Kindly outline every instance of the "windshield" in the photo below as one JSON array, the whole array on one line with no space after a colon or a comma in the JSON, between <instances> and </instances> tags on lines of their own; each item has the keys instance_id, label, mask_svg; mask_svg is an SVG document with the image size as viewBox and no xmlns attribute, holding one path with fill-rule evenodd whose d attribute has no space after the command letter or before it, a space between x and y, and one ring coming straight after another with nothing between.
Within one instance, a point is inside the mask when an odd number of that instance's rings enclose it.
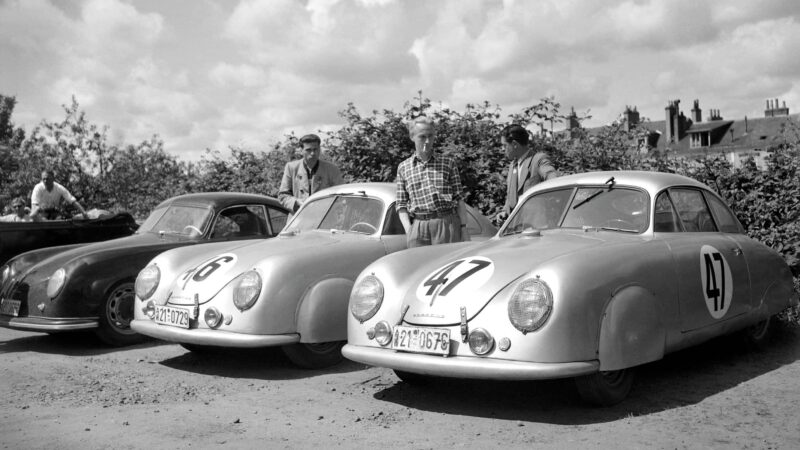
<instances>
[{"instance_id":1,"label":"windshield","mask_svg":"<svg viewBox=\"0 0 800 450\"><path fill-rule=\"evenodd\" d=\"M378 231L383 214L383 202L378 199L354 195L339 195L317 199L304 205L303 207L284 230L284 232L298 232L318 229L347 231L366 234L373 234Z\"/></svg>"},{"instance_id":2,"label":"windshield","mask_svg":"<svg viewBox=\"0 0 800 450\"><path fill-rule=\"evenodd\" d=\"M165 209L154 210L139 229L138 233L144 233L148 232L173 234L191 236L201 235L212 218L213 212L211 209L193 206L179 205L174 204Z\"/></svg>"},{"instance_id":3,"label":"windshield","mask_svg":"<svg viewBox=\"0 0 800 450\"><path fill-rule=\"evenodd\" d=\"M568 188L544 192L530 197L516 209L503 231L502 235L515 234L527 229L580 228L596 228L627 232L640 233L648 228L648 198L645 192L627 188L605 187L590 187Z\"/></svg>"}]
</instances>

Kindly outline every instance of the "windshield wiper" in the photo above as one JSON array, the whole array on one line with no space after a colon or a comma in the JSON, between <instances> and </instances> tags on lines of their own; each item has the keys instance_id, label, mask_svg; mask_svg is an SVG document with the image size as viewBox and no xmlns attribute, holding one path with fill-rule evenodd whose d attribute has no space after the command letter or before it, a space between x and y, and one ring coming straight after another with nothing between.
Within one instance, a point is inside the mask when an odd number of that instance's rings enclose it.
<instances>
[{"instance_id":1,"label":"windshield wiper","mask_svg":"<svg viewBox=\"0 0 800 450\"><path fill-rule=\"evenodd\" d=\"M586 203L590 201L602 193L607 191L598 190L586 198L576 204L572 208L573 210ZM613 176L607 180L604 184L609 185L608 192L612 189L615 180Z\"/></svg>"}]
</instances>

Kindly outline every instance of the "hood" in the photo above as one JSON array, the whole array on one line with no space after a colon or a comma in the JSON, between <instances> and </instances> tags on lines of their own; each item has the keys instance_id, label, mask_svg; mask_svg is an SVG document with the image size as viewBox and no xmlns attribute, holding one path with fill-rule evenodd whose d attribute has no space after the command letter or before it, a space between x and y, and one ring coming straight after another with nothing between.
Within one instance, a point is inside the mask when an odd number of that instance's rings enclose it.
<instances>
[{"instance_id":1,"label":"hood","mask_svg":"<svg viewBox=\"0 0 800 450\"><path fill-rule=\"evenodd\" d=\"M417 269L409 279L408 288L403 297L403 304L410 306L404 321L417 325L452 325L460 322L460 308L465 306L468 319L473 317L498 293L515 280L542 264L554 259L599 245L607 241L606 237L595 234L590 235L580 232L553 231L533 236L518 235L495 239L451 253L446 253Z\"/></svg>"},{"instance_id":2,"label":"hood","mask_svg":"<svg viewBox=\"0 0 800 450\"><path fill-rule=\"evenodd\" d=\"M46 248L25 253L16 268L23 276L28 277L38 274L48 278L57 269L78 260L82 263L93 263L117 255L127 253L132 249L143 250L150 248L155 251L163 251L188 240L184 238L177 238L173 236L166 236L163 240L156 234L147 233L134 235L93 243L65 246L64 250L53 253L52 249ZM42 258L37 257L38 252L48 256Z\"/></svg>"},{"instance_id":3,"label":"hood","mask_svg":"<svg viewBox=\"0 0 800 450\"><path fill-rule=\"evenodd\" d=\"M296 282L295 278L302 278L306 284L324 275L335 274L353 279L365 266L385 253L383 244L377 239L351 233L332 233L328 231L310 231L295 235L284 235L237 248L217 248L213 251L200 254L180 266L176 271L170 288L169 303L177 305L192 305L196 294L201 305L213 298L226 286L241 274L258 267L266 285L272 280L288 285Z\"/></svg>"}]
</instances>

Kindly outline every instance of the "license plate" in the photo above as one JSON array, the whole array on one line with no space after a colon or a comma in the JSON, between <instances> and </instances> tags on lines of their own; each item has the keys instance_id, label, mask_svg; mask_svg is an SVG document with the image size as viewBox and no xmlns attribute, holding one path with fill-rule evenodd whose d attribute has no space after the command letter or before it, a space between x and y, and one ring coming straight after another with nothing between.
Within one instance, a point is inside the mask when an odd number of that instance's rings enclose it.
<instances>
[{"instance_id":1,"label":"license plate","mask_svg":"<svg viewBox=\"0 0 800 450\"><path fill-rule=\"evenodd\" d=\"M392 345L392 349L418 353L424 353L448 356L450 347L450 330L446 329L397 326L394 330Z\"/></svg>"},{"instance_id":2,"label":"license plate","mask_svg":"<svg viewBox=\"0 0 800 450\"><path fill-rule=\"evenodd\" d=\"M8 299L3 299L0 302L0 314L5 315L13 316L15 317L19 315L19 308L20 310L21 301L14 300Z\"/></svg>"},{"instance_id":3,"label":"license plate","mask_svg":"<svg viewBox=\"0 0 800 450\"><path fill-rule=\"evenodd\" d=\"M155 322L159 324L185 328L189 329L189 316L190 318L189 310L181 308L177 308L166 306L157 306L155 308L155 313L154 318Z\"/></svg>"}]
</instances>

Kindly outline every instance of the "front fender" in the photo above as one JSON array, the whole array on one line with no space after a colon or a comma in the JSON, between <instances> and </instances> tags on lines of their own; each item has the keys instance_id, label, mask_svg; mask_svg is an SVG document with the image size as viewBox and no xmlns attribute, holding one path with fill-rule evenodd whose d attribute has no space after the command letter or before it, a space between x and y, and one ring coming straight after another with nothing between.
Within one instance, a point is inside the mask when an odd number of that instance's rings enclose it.
<instances>
[{"instance_id":1,"label":"front fender","mask_svg":"<svg viewBox=\"0 0 800 450\"><path fill-rule=\"evenodd\" d=\"M663 358L666 340L666 330L662 320L663 312L660 303L652 293L640 285L627 285L615 291L605 308L601 324L598 351L601 371L618 370L643 364Z\"/></svg>"},{"instance_id":2,"label":"front fender","mask_svg":"<svg viewBox=\"0 0 800 450\"><path fill-rule=\"evenodd\" d=\"M323 279L307 289L298 307L296 319L297 325L297 331L300 335L300 343L316 343L336 341L342 341L347 339L347 316L349 296L353 286L353 280L338 277L334 278Z\"/></svg>"}]
</instances>

